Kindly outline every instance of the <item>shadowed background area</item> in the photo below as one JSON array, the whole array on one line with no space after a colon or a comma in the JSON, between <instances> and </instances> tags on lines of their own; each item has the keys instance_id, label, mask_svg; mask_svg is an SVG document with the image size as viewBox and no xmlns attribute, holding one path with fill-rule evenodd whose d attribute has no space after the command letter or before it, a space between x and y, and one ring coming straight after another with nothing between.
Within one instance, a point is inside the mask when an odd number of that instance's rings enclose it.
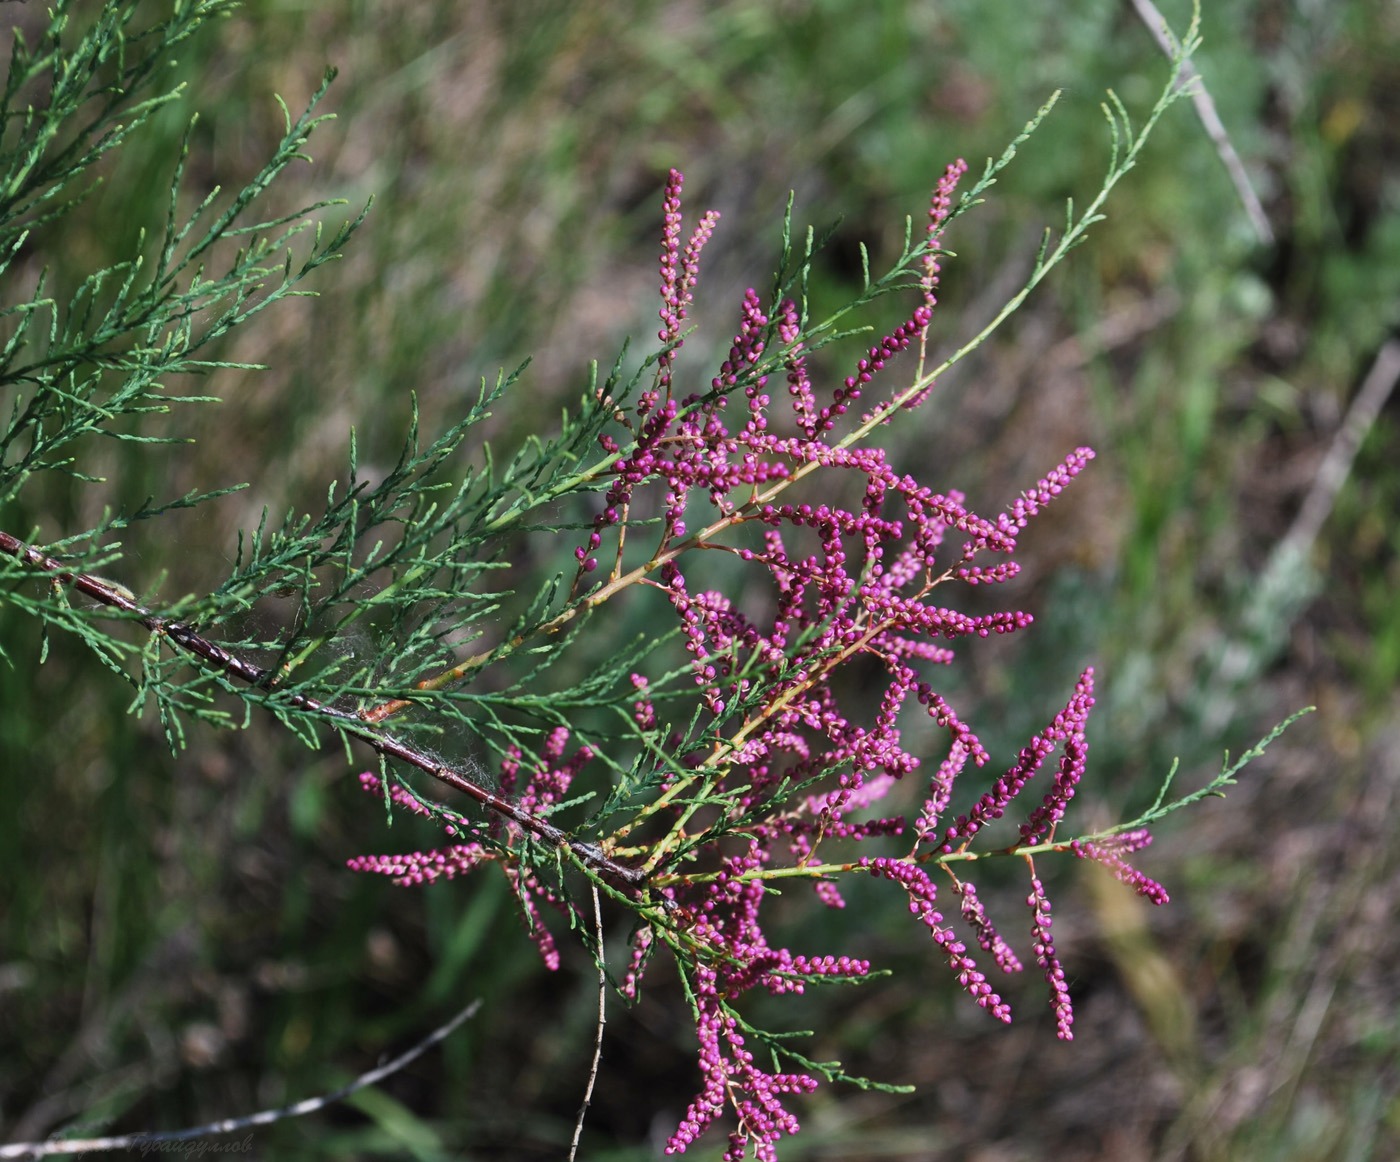
<instances>
[{"instance_id":1,"label":"shadowed background area","mask_svg":"<svg viewBox=\"0 0 1400 1162\"><path fill-rule=\"evenodd\" d=\"M1007 762L1093 663L1101 684L1078 820L1103 823L1147 804L1175 755L1189 789L1297 707L1316 705L1230 793L1166 823L1141 865L1173 892L1169 907L1153 911L1084 864L1047 869L1079 1020L1073 1045L1059 1044L1038 973L1008 989L1019 1019L1003 1030L958 995L893 891L857 890L847 912L819 914L799 892L786 901L795 950L869 955L894 976L761 1012L783 1027L820 1029L809 1054L918 1091L909 1097L821 1088L783 1159L1359 1160L1400 1154L1396 805L1400 634L1396 366L1384 357L1400 308L1400 12L1387 0L1217 0L1206 7L1198 68L1273 226L1273 245L1257 239L1213 144L1186 102L1171 111L1090 238L995 338L942 380L937 399L890 436L902 467L996 511L1081 442L1100 457L1023 541L1024 573L999 599L1036 613L1030 632L962 649L952 690L997 760ZM111 163L57 247L5 276L70 285L160 227L173 159L191 113L199 114L185 183L191 200L255 174L283 132L277 93L298 113L331 63L341 69L306 165L270 193L285 210L328 196L377 203L344 260L317 276L319 295L270 310L219 354L269 369L215 374L203 385L224 401L183 417L194 445L94 452L110 487L49 489L0 519L6 530L55 540L112 505L248 480L251 489L128 536L119 581L169 600L217 582L261 511L315 510L357 430L361 465L393 463L417 397L426 433L450 423L496 369L534 359L489 426L499 449L546 429L629 334L645 349L654 334L661 190L669 166L685 171L688 219L719 209L677 382L706 383L733 332L743 288L769 286L789 190L798 223L840 223L817 264L816 310L852 293L866 244L874 271L891 261L947 161L996 156L1055 88L1060 105L981 206L951 231L932 343L950 349L985 324L1030 270L1042 226L1094 194L1107 159L1104 88L1144 116L1169 66L1131 3L1080 0L1034 9L1014 0L695 2L512 0L397 5L254 0L186 46L177 71L188 90ZM199 734L172 760L156 722L126 715L129 689L63 641L40 668L37 630L6 615L0 700L0 1138L32 1138L77 1122L95 1131L172 1128L295 1100L341 1085L480 995L484 1010L441 1048L348 1105L256 1133L260 1158L561 1158L587 1075L597 989L587 956L571 947L560 974L544 972L498 876L408 892L343 871L346 857L410 843L358 790L341 753L300 750L273 727ZM600 1162L653 1158L695 1089L694 1032L673 974L658 970L637 1008L613 1006L582 1156ZM0 6L0 21L34 32L45 18L35 4ZM884 332L910 304L886 299L864 319ZM1345 421L1369 374L1378 414ZM1024 888L1011 876L999 908L1014 913ZM830 354L832 370L853 360L859 341Z\"/></svg>"}]
</instances>

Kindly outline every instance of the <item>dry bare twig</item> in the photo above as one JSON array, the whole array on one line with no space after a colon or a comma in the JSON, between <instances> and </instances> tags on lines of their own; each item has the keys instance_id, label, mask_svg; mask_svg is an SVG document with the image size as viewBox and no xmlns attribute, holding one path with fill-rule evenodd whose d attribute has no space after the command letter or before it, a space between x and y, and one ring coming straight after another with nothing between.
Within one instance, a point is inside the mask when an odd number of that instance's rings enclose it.
<instances>
[{"instance_id":1,"label":"dry bare twig","mask_svg":"<svg viewBox=\"0 0 1400 1162\"><path fill-rule=\"evenodd\" d=\"M1276 238L1259 198L1250 181L1242 161L1233 145L1207 88L1193 61L1188 58L1181 62L1180 86L1184 89L1192 84L1190 95L1198 117L1214 145L1256 233L1262 243L1272 245ZM1132 5L1169 59L1177 60L1180 56L1180 46L1161 13L1151 0L1131 0Z\"/></svg>"},{"instance_id":2,"label":"dry bare twig","mask_svg":"<svg viewBox=\"0 0 1400 1162\"><path fill-rule=\"evenodd\" d=\"M288 1106L174 1131L137 1133L103 1138L79 1139L54 1139L45 1141L14 1143L0 1146L0 1159L29 1159L69 1154L121 1150L140 1150L144 1152L162 1143L187 1142L217 1135L224 1135L315 1112L343 1099L400 1071L475 1015L483 1002L477 998L451 1019L392 1061L363 1074L347 1085L328 1094L304 1100Z\"/></svg>"},{"instance_id":3,"label":"dry bare twig","mask_svg":"<svg viewBox=\"0 0 1400 1162\"><path fill-rule=\"evenodd\" d=\"M606 1022L607 973L603 957L604 941L599 894L596 884L591 884L599 981L598 1008L594 1049L583 1098L577 1119L568 1157L568 1162L575 1162L586 1115L590 1104L600 1065L603 1035Z\"/></svg>"}]
</instances>

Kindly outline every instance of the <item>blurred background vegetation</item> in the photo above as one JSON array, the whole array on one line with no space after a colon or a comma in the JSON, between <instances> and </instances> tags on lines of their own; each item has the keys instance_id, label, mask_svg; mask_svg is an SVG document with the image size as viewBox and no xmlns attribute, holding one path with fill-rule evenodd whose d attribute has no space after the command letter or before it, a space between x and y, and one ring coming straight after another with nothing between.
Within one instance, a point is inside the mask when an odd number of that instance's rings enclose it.
<instances>
[{"instance_id":1,"label":"blurred background vegetation","mask_svg":"<svg viewBox=\"0 0 1400 1162\"><path fill-rule=\"evenodd\" d=\"M1400 1154L1400 859L1394 838L1400 662L1397 403L1384 407L1303 563L1280 552L1355 394L1400 316L1400 11L1391 0L1211 0L1198 66L1266 207L1277 241L1260 245L1191 107L1176 106L1090 240L993 342L948 375L915 426L893 433L904 466L995 510L1079 442L1101 457L1025 541L1028 567L1008 597L1040 619L1029 635L964 650L953 694L998 757L1011 755L1093 661L1102 683L1080 820L1101 822L1144 803L1176 754L1192 787L1293 708L1318 705L1231 794L1165 826L1144 864L1175 896L1151 915L1083 865L1055 870L1059 940L1080 1013L1075 1043L1059 1045L1037 974L1011 988L1020 1019L1004 1031L955 994L894 893L873 891L841 915L795 908L802 951L871 954L893 978L774 1009L774 1022L820 1030L814 1053L918 1092L906 1097L822 1089L784 1159L1385 1159ZM859 242L879 269L949 159L995 156L1054 88L1062 102L983 207L956 224L934 335L950 346L987 319L1030 267L1041 225L1096 190L1108 146L1098 102L1109 85L1141 116L1168 67L1131 4L1100 0L1029 6L1014 0L620 0L386 4L253 0L190 45L177 69L189 93L119 155L103 186L41 256L59 287L125 254L160 217L179 136L197 110L191 196L256 173L282 130L275 93L297 111L331 63L341 69L309 166L272 195L289 207L328 195L378 202L346 259L319 278L320 295L268 313L224 353L271 369L212 378L222 404L181 420L193 446L106 452L110 489L52 489L2 517L8 530L54 538L94 522L102 505L250 480L252 489L129 538L121 582L169 598L215 583L263 507L314 509L357 428L362 463L396 456L416 391L428 432L453 418L484 375L534 359L491 435L503 447L548 424L625 337L653 334L660 188L668 166L684 169L689 212L720 208L681 372L700 379L730 335L743 286L767 286L789 189L800 221L842 222L821 261L818 299L834 304L859 276ZM486 1007L441 1049L349 1105L255 1134L260 1158L562 1158L587 1073L596 985L582 954L546 974L495 877L410 893L342 871L345 857L408 844L355 789L341 754L302 751L270 726L201 736L172 760L155 723L126 716L127 688L61 641L41 669L35 627L6 621L0 635L15 664L0 676L0 1137L179 1127L322 1093L410 1043L473 996ZM659 971L636 1009L613 1008L583 1158L653 1158L697 1085L692 1030L672 976ZM31 36L45 18L34 3L0 10Z\"/></svg>"}]
</instances>

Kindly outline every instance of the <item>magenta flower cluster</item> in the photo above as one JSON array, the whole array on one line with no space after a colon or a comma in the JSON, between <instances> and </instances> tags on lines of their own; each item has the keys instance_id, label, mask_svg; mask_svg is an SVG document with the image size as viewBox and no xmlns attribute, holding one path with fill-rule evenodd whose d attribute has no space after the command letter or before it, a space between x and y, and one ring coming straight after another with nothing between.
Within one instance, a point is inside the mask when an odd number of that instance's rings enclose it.
<instances>
[{"instance_id":1,"label":"magenta flower cluster","mask_svg":"<svg viewBox=\"0 0 1400 1162\"><path fill-rule=\"evenodd\" d=\"M570 905L526 867L499 858L499 852L519 836L519 825L493 816L486 827L492 846L482 842L454 843L442 848L399 855L362 855L347 860L349 870L388 876L398 886L419 886L462 875L489 861L502 868L524 913L529 931L548 969L557 970L560 964L559 950L537 907L541 901L560 913L567 913ZM575 776L594 754L586 745L565 758L570 732L559 728L548 735L539 761L527 770L522 768L520 751L511 748L501 763L498 789L504 797L516 798L525 810L536 814L548 810L565 796ZM420 816L435 816L435 812L403 787L390 782L387 788L392 804ZM367 793L382 799L386 785L372 771L360 774L360 785ZM444 829L450 838L456 835L456 827L449 822Z\"/></svg>"},{"instance_id":2,"label":"magenta flower cluster","mask_svg":"<svg viewBox=\"0 0 1400 1162\"><path fill-rule=\"evenodd\" d=\"M1056 839L1084 771L1094 675L1086 668L1067 704L965 811L949 818L957 780L992 759L977 735L933 685L928 671L951 662L958 640L1019 631L1032 621L1023 611L964 614L943 596L949 587L995 585L1015 578L1018 535L1086 466L1094 453L1079 447L994 517L977 515L956 490L939 491L898 469L870 437L880 424L927 399L932 382L920 374L939 281L939 244L965 164L951 165L932 195L921 267L922 302L825 394L812 381L801 307L786 297L768 306L749 289L728 354L704 391L678 392L675 361L705 246L717 217L706 213L683 245L682 176L672 170L665 192L658 374L616 434L604 434L603 502L577 558L576 595L597 569L605 540L615 541L614 562L600 590L643 584L659 590L679 621L707 741L660 778L658 798L599 848L624 854L649 873L623 992L632 996L658 943L673 950L691 992L702 1086L666 1145L680 1154L728 1110L737 1120L725 1158L775 1158L775 1142L799 1128L786 1100L818 1085L809 1068L785 1073L769 1050L760 1055L734 1004L754 987L780 995L826 979L865 977L869 962L848 956L804 955L768 943L761 914L769 883L806 878L827 907L844 908L841 880L861 873L896 884L963 991L994 1018L1007 1022L1012 1012L948 917L933 874L956 901L955 920L998 973L1023 969L962 869L997 850L1029 864L1029 947L1045 976L1060 1038L1072 1038L1072 1001L1052 935L1051 907L1032 860L1041 851L1065 850L1100 863L1153 902L1166 902L1166 892L1125 860L1151 840L1144 830L1083 842ZM534 901L564 906L527 871L479 844L460 844L436 852L360 858L350 865L409 885L453 876L493 859L512 877L548 963L558 964ZM567 734L558 730L527 773L514 753L502 767L502 790L532 812L557 804L590 753L585 746L566 759ZM878 813L891 790L922 772L931 737L942 735L947 749L924 783L917 817ZM698 553L737 557L736 580L724 589L698 589L687 576ZM655 733L661 720L647 676L637 674L633 715L641 731ZM624 549L637 515L651 517L647 563L628 572ZM869 698L874 672L878 705L866 721L848 706L853 688ZM1023 792L1058 752L1037 803L1022 809ZM996 846L969 851L987 829L1014 812ZM895 854L856 855L849 845L874 840ZM776 408L769 384L780 375L786 408ZM508 851L511 824L495 825ZM405 791L395 801L423 810Z\"/></svg>"}]
</instances>

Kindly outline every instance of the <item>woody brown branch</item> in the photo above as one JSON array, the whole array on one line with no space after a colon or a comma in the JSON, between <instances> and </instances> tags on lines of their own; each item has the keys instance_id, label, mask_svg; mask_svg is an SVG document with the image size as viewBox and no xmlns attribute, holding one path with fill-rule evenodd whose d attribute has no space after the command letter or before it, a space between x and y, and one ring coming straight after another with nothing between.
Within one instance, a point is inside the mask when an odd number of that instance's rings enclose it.
<instances>
[{"instance_id":1,"label":"woody brown branch","mask_svg":"<svg viewBox=\"0 0 1400 1162\"><path fill-rule=\"evenodd\" d=\"M465 795L549 845L567 849L581 865L625 888L640 889L646 880L642 870L615 862L599 846L576 839L557 827L471 780L463 773L394 736L371 728L358 714L331 706L303 694L288 692L283 696L287 705L328 722L338 730L361 740L383 756L398 759ZM99 603L132 614L139 624L205 665L255 688L272 689L275 673L227 651L182 622L163 617L139 604L128 593L99 577L69 569L63 562L0 530L0 551L23 561L38 572L67 585Z\"/></svg>"}]
</instances>

